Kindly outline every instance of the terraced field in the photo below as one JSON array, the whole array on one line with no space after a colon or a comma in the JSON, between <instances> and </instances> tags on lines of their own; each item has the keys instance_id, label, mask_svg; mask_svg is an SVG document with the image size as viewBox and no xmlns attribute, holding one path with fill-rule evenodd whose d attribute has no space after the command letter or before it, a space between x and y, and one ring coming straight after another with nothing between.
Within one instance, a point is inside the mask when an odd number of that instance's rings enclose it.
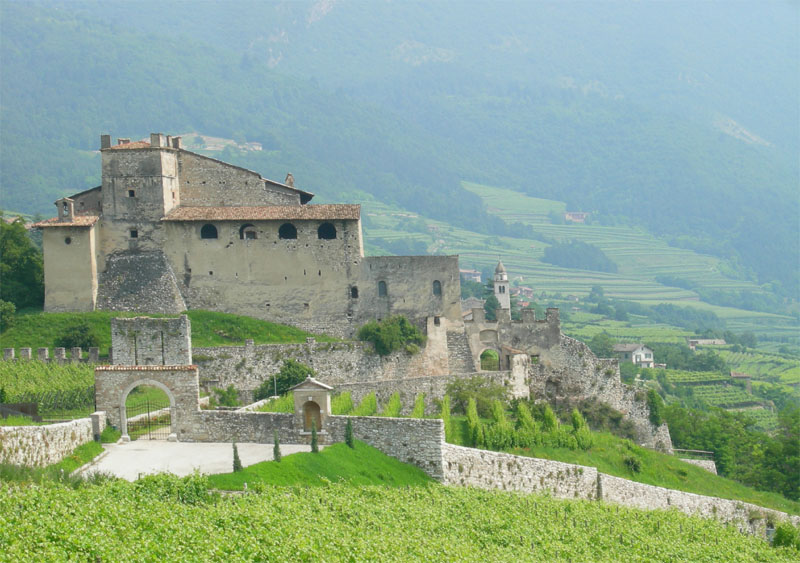
<instances>
[{"instance_id":1,"label":"terraced field","mask_svg":"<svg viewBox=\"0 0 800 563\"><path fill-rule=\"evenodd\" d=\"M800 384L800 361L789 359L781 356L761 353L741 352L735 352L724 350L719 352L725 361L730 365L732 370L749 374L755 379L777 382L789 385L795 385Z\"/></svg>"},{"instance_id":2,"label":"terraced field","mask_svg":"<svg viewBox=\"0 0 800 563\"><path fill-rule=\"evenodd\" d=\"M729 381L730 377L719 373L711 372L691 372L679 370L666 370L666 375L669 382L676 385L696 385L704 383L723 383Z\"/></svg>"},{"instance_id":3,"label":"terraced field","mask_svg":"<svg viewBox=\"0 0 800 563\"><path fill-rule=\"evenodd\" d=\"M693 388L695 397L704 401L711 405L721 407L732 407L743 406L748 403L754 403L759 400L748 393L740 387L731 385L699 385Z\"/></svg>"},{"instance_id":4,"label":"terraced field","mask_svg":"<svg viewBox=\"0 0 800 563\"><path fill-rule=\"evenodd\" d=\"M778 427L778 414L770 410L759 408L754 408L752 409L743 409L742 412L753 419L756 427L766 432L774 432ZM729 409L733 411L737 409Z\"/></svg>"}]
</instances>

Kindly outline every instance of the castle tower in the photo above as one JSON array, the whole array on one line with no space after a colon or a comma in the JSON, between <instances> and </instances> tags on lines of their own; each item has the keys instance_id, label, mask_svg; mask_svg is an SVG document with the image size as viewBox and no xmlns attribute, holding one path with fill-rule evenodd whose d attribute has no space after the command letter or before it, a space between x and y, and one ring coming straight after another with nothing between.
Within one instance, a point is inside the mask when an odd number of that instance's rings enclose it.
<instances>
[{"instance_id":1,"label":"castle tower","mask_svg":"<svg viewBox=\"0 0 800 563\"><path fill-rule=\"evenodd\" d=\"M502 261L499 261L495 270L494 281L494 294L500 304L500 309L510 310L510 291L508 276Z\"/></svg>"}]
</instances>

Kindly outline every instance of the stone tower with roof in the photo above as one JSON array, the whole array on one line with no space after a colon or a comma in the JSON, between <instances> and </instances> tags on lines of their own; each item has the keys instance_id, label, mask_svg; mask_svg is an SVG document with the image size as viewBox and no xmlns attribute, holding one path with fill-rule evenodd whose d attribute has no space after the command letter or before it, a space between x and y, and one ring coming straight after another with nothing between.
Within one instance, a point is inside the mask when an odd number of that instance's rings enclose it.
<instances>
[{"instance_id":1,"label":"stone tower with roof","mask_svg":"<svg viewBox=\"0 0 800 563\"><path fill-rule=\"evenodd\" d=\"M500 308L506 310L510 310L511 306L510 301L510 287L507 273L502 261L499 261L496 267L494 277L494 294L500 304Z\"/></svg>"}]
</instances>

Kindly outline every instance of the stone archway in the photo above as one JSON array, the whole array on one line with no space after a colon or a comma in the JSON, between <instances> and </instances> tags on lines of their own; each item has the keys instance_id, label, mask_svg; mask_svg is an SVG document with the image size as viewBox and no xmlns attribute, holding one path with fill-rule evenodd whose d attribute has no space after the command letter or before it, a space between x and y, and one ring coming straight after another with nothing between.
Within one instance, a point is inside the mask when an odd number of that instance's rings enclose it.
<instances>
[{"instance_id":1,"label":"stone archway","mask_svg":"<svg viewBox=\"0 0 800 563\"><path fill-rule=\"evenodd\" d=\"M168 441L177 441L176 401L173 392L165 385L159 381L152 379L143 378L132 382L124 389L120 396L119 403L119 419L122 442L129 442L127 413L126 402L128 395L137 387L141 385L148 385L159 388L166 394L169 400L170 422L170 429Z\"/></svg>"},{"instance_id":2,"label":"stone archway","mask_svg":"<svg viewBox=\"0 0 800 563\"><path fill-rule=\"evenodd\" d=\"M306 401L303 406L303 427L305 432L310 432L312 421L314 421L316 431L321 431L321 408L315 401Z\"/></svg>"},{"instance_id":3,"label":"stone archway","mask_svg":"<svg viewBox=\"0 0 800 563\"><path fill-rule=\"evenodd\" d=\"M501 367L501 356L499 352L493 348L486 348L479 354L478 358L481 371L500 371Z\"/></svg>"}]
</instances>

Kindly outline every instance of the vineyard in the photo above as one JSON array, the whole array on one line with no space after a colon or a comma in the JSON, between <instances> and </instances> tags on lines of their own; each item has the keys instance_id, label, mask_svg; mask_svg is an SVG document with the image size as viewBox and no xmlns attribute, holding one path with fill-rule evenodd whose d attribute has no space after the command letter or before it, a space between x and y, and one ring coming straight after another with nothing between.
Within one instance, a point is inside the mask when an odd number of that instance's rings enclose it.
<instances>
[{"instance_id":1,"label":"vineyard","mask_svg":"<svg viewBox=\"0 0 800 563\"><path fill-rule=\"evenodd\" d=\"M770 354L734 352L725 350L719 352L722 357L730 366L732 370L747 373L755 379L765 380L787 384L800 384L800 361Z\"/></svg>"},{"instance_id":2,"label":"vineyard","mask_svg":"<svg viewBox=\"0 0 800 563\"><path fill-rule=\"evenodd\" d=\"M18 562L55 560L168 561L290 561L473 561L478 554L485 561L796 561L797 550L770 547L766 542L710 520L687 517L675 511L643 511L587 501L559 501L548 497L434 485L398 488L373 486L357 487L332 483L324 487L257 487L243 495L221 497L207 494L207 480L198 476L181 479L161 475L142 479L134 483L114 481L73 489L57 485L26 487L13 484L0 487L0 560Z\"/></svg>"},{"instance_id":3,"label":"vineyard","mask_svg":"<svg viewBox=\"0 0 800 563\"><path fill-rule=\"evenodd\" d=\"M92 412L94 405L94 366L89 364L63 364L30 361L26 362L0 362L0 388L4 389L7 403L24 402L35 402L39 404L39 414L47 415L49 413L71 411L77 416L85 416Z\"/></svg>"},{"instance_id":4,"label":"vineyard","mask_svg":"<svg viewBox=\"0 0 800 563\"><path fill-rule=\"evenodd\" d=\"M740 411L745 415L752 418L756 427L766 432L773 432L778 429L778 417L776 413L771 410L756 408L751 409L747 409Z\"/></svg>"},{"instance_id":5,"label":"vineyard","mask_svg":"<svg viewBox=\"0 0 800 563\"><path fill-rule=\"evenodd\" d=\"M724 407L734 407L740 405L751 403L759 403L760 401L738 386L728 385L700 385L693 388L694 396L713 406Z\"/></svg>"},{"instance_id":6,"label":"vineyard","mask_svg":"<svg viewBox=\"0 0 800 563\"><path fill-rule=\"evenodd\" d=\"M677 385L697 385L703 383L726 383L731 379L730 377L716 372L693 372L678 370L665 370L667 380L671 383Z\"/></svg>"}]
</instances>

